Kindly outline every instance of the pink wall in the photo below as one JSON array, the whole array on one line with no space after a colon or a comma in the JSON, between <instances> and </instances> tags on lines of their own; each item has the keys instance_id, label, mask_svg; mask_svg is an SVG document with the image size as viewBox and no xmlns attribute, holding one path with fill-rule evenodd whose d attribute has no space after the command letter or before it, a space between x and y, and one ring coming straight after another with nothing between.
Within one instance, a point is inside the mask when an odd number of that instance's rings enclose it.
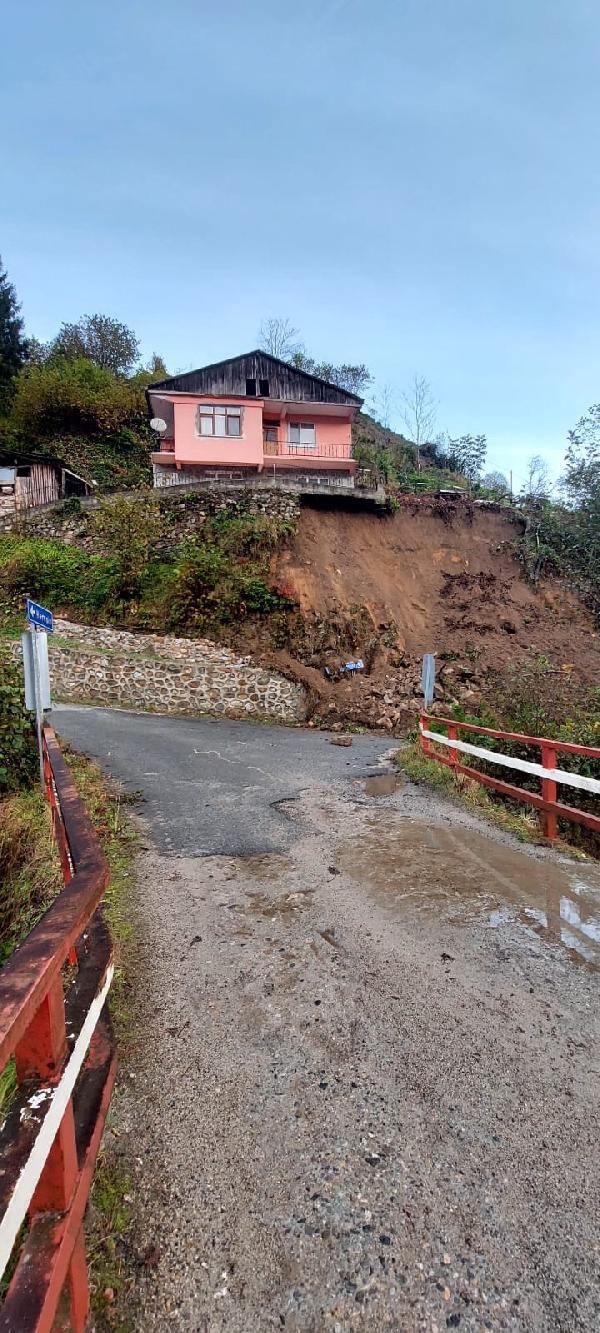
<instances>
[{"instance_id":1,"label":"pink wall","mask_svg":"<svg viewBox=\"0 0 600 1333\"><path fill-rule=\"evenodd\" d=\"M223 464L261 466L263 459L262 416L262 400L250 401L245 398L218 399L193 397L175 398L175 461L183 463L210 464ZM196 431L196 409L200 401L219 401L242 406L242 437L200 437Z\"/></svg>"},{"instance_id":2,"label":"pink wall","mask_svg":"<svg viewBox=\"0 0 600 1333\"><path fill-rule=\"evenodd\" d=\"M173 396L175 424L175 461L184 464L216 464L259 467L263 465L263 408L267 418L279 418L281 410L260 399L187 396ZM308 404L286 410L285 419L279 422L278 431L279 449L282 454L288 454L288 421L314 422L316 429L316 446L314 450L307 449L305 457L318 457L321 445L325 452L334 450L336 457L350 457L351 441L351 423L349 419L319 413L318 405ZM228 403L242 406L242 437L199 437L196 428L196 410L201 401Z\"/></svg>"},{"instance_id":3,"label":"pink wall","mask_svg":"<svg viewBox=\"0 0 600 1333\"><path fill-rule=\"evenodd\" d=\"M287 451L288 433L288 423L302 421L314 423L316 428L316 447L314 451L317 456L320 445L327 446L333 445L345 447L349 457L351 442L351 422L346 419L318 413L318 407L313 408L309 403L306 408L299 411L295 408L287 414L285 421L281 424L279 438L284 450Z\"/></svg>"}]
</instances>

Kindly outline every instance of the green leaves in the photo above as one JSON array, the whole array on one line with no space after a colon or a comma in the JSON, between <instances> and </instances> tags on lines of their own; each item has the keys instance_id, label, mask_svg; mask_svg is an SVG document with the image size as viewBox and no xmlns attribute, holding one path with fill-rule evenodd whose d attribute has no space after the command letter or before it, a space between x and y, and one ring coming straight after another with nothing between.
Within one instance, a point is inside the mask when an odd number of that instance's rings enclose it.
<instances>
[{"instance_id":1,"label":"green leaves","mask_svg":"<svg viewBox=\"0 0 600 1333\"><path fill-rule=\"evenodd\" d=\"M36 742L32 714L25 711L24 704L21 666L13 661L7 645L0 643L0 796L30 785L34 781L36 770Z\"/></svg>"}]
</instances>

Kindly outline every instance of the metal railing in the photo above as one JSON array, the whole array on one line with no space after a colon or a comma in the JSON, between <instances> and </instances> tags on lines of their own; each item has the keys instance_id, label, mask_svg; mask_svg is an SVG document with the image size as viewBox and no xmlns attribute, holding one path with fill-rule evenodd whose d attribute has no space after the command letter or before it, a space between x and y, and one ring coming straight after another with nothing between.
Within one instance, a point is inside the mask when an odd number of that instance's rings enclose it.
<instances>
[{"instance_id":1,"label":"metal railing","mask_svg":"<svg viewBox=\"0 0 600 1333\"><path fill-rule=\"evenodd\" d=\"M320 443L317 441L314 446L290 443L286 441L275 442L271 441L263 441L263 451L265 456L314 458L316 459L331 458L343 460L351 460L351 449L349 445Z\"/></svg>"},{"instance_id":2,"label":"metal railing","mask_svg":"<svg viewBox=\"0 0 600 1333\"><path fill-rule=\"evenodd\" d=\"M76 1333L83 1333L90 1307L83 1221L115 1074L116 1058L106 999L113 975L112 942L99 905L109 878L108 866L51 727L43 732L45 791L51 806L53 831L59 851L65 887L0 972L0 1071L14 1057L18 1088L0 1132L0 1275L11 1261L14 1269L0 1313L0 1333L50 1333L64 1288L68 1298L71 1326Z\"/></svg>"},{"instance_id":3,"label":"metal railing","mask_svg":"<svg viewBox=\"0 0 600 1333\"><path fill-rule=\"evenodd\" d=\"M463 722L422 714L420 718L420 747L427 757L448 766L456 773L477 781L513 799L530 805L539 811L542 833L552 842L557 836L559 818L583 825L596 832L600 832L600 817L557 800L557 785L564 785L600 796L600 779L557 767L557 752L600 761L600 748L500 731ZM487 763L525 773L541 780L541 794L504 782L459 760L462 753ZM483 747L460 739L459 733L464 731L539 749L541 764ZM431 728L444 727L445 733ZM448 753L434 749L435 744Z\"/></svg>"}]
</instances>

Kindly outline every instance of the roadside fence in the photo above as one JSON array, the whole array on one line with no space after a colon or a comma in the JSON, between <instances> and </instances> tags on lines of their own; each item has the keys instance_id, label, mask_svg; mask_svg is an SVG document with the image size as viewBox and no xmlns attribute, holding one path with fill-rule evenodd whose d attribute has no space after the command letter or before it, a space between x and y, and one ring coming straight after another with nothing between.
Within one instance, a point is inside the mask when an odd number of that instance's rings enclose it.
<instances>
[{"instance_id":1,"label":"roadside fence","mask_svg":"<svg viewBox=\"0 0 600 1333\"><path fill-rule=\"evenodd\" d=\"M463 775L497 791L505 796L532 806L539 811L542 834L552 842L558 836L558 820L562 819L579 824L600 834L600 815L558 801L557 786L565 786L600 797L600 779L557 766L557 756L567 755L584 760L592 759L600 763L600 749L571 743L501 731L422 713L420 719L420 748L427 757L451 768L454 773ZM470 756L479 761L539 778L541 785L539 793L504 781L462 761L461 755ZM496 741L537 748L541 762L534 762L462 739L463 732L492 738Z\"/></svg>"},{"instance_id":2,"label":"roadside fence","mask_svg":"<svg viewBox=\"0 0 600 1333\"><path fill-rule=\"evenodd\" d=\"M51 727L43 728L44 786L51 807L54 836L59 850L65 887L0 972L0 1071L14 1058L18 1087L0 1131L0 1274L8 1272L11 1278L0 1310L0 1333L49 1333L58 1326L83 1333L90 1308L83 1221L115 1075L116 1057L106 1000L114 970L110 935L99 905L108 881L108 866Z\"/></svg>"}]
</instances>

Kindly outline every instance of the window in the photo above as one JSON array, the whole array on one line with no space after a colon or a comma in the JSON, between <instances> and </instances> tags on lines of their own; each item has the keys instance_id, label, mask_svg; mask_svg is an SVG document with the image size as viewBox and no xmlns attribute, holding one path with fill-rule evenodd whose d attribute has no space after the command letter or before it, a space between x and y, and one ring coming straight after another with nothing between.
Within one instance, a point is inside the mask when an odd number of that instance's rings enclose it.
<instances>
[{"instance_id":1,"label":"window","mask_svg":"<svg viewBox=\"0 0 600 1333\"><path fill-rule=\"evenodd\" d=\"M301 446L308 448L315 447L316 443L316 432L314 423L296 422L290 422L288 438L290 444Z\"/></svg>"},{"instance_id":2,"label":"window","mask_svg":"<svg viewBox=\"0 0 600 1333\"><path fill-rule=\"evenodd\" d=\"M242 410L240 406L211 405L202 403L197 410L196 426L198 434L202 436L241 437L241 422Z\"/></svg>"},{"instance_id":3,"label":"window","mask_svg":"<svg viewBox=\"0 0 600 1333\"><path fill-rule=\"evenodd\" d=\"M16 470L17 477L26 478L30 478L31 470L29 466L19 466Z\"/></svg>"},{"instance_id":4,"label":"window","mask_svg":"<svg viewBox=\"0 0 600 1333\"><path fill-rule=\"evenodd\" d=\"M265 443L277 443L278 437L278 428L277 423L265 422L263 429L263 438Z\"/></svg>"},{"instance_id":5,"label":"window","mask_svg":"<svg viewBox=\"0 0 600 1333\"><path fill-rule=\"evenodd\" d=\"M246 378L246 396L256 397L257 392L256 387L256 378Z\"/></svg>"},{"instance_id":6,"label":"window","mask_svg":"<svg viewBox=\"0 0 600 1333\"><path fill-rule=\"evenodd\" d=\"M261 398L270 397L269 386L269 379L259 379L259 395Z\"/></svg>"}]
</instances>

